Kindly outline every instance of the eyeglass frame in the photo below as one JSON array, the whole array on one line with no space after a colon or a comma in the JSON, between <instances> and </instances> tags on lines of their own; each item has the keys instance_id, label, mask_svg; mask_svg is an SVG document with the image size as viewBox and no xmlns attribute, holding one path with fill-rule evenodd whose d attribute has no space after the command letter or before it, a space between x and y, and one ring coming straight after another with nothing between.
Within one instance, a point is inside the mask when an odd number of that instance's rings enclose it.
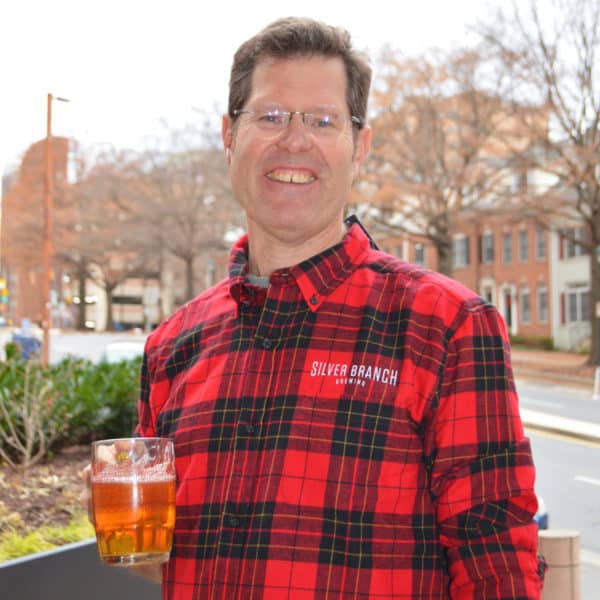
<instances>
[{"instance_id":1,"label":"eyeglass frame","mask_svg":"<svg viewBox=\"0 0 600 600\"><path fill-rule=\"evenodd\" d=\"M244 114L255 115L267 114L272 113L283 116L285 115L287 120L284 127L283 127L277 131L285 131L291 122L293 115L297 114L301 116L303 125L306 125L305 118L307 116L315 116L315 113L308 111L286 111L277 109L271 110L259 111L240 109L234 109L232 112L232 117L236 118ZM350 120L352 127L356 127L359 131L364 128L364 123L362 119L354 115L349 115L348 117L344 116ZM273 128L273 130L277 130L277 128Z\"/></svg>"}]
</instances>

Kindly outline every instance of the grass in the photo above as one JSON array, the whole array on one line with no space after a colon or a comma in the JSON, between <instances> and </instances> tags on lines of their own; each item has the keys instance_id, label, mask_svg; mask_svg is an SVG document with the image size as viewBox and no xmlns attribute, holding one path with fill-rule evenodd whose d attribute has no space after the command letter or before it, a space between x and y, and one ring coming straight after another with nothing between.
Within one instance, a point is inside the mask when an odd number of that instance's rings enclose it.
<instances>
[{"instance_id":1,"label":"grass","mask_svg":"<svg viewBox=\"0 0 600 600\"><path fill-rule=\"evenodd\" d=\"M35 553L52 549L67 544L88 539L94 536L94 529L85 514L80 514L72 519L68 525L63 527L53 526L43 526L25 535L20 534L13 530L9 530L0 536L0 562L6 561Z\"/></svg>"}]
</instances>

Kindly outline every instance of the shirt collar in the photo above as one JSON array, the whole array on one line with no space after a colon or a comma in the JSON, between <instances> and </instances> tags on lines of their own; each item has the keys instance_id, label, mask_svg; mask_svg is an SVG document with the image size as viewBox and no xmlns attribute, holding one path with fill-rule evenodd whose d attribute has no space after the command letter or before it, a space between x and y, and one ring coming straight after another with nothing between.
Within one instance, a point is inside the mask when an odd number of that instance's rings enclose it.
<instances>
[{"instance_id":1,"label":"shirt collar","mask_svg":"<svg viewBox=\"0 0 600 600\"><path fill-rule=\"evenodd\" d=\"M270 278L272 284L289 284L291 280L297 284L306 303L312 311L316 311L327 297L365 260L370 248L377 248L359 220L353 216L345 221L348 229L340 243L292 267L275 271ZM238 303L243 297L247 283L248 261L248 237L245 233L232 247L229 266L231 295Z\"/></svg>"}]
</instances>

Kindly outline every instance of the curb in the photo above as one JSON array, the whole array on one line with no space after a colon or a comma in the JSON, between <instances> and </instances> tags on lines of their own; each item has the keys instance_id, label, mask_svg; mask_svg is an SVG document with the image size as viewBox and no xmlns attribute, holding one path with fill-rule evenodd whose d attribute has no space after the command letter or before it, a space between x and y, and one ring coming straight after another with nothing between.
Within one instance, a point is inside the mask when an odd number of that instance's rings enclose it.
<instances>
[{"instance_id":1,"label":"curb","mask_svg":"<svg viewBox=\"0 0 600 600\"><path fill-rule=\"evenodd\" d=\"M568 436L591 442L600 443L600 424L562 417L528 409L522 408L520 410L522 423L525 427Z\"/></svg>"}]
</instances>

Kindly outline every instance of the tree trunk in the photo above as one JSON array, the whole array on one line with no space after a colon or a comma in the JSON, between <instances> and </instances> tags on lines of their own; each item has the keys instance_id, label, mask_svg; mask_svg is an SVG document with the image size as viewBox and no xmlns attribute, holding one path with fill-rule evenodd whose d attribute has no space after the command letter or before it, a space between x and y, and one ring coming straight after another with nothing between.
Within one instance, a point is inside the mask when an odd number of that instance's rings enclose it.
<instances>
[{"instance_id":1,"label":"tree trunk","mask_svg":"<svg viewBox=\"0 0 600 600\"><path fill-rule=\"evenodd\" d=\"M106 331L111 331L114 329L113 312L112 293L114 288L105 288L106 296Z\"/></svg>"},{"instance_id":2,"label":"tree trunk","mask_svg":"<svg viewBox=\"0 0 600 600\"><path fill-rule=\"evenodd\" d=\"M594 366L600 366L600 319L597 315L597 307L600 302L600 264L596 252L592 251L590 255L590 315L591 329L590 346L589 363Z\"/></svg>"},{"instance_id":3,"label":"tree trunk","mask_svg":"<svg viewBox=\"0 0 600 600\"><path fill-rule=\"evenodd\" d=\"M186 273L186 296L185 301L191 300L194 296L194 264L193 266L194 257L189 257L185 259Z\"/></svg>"},{"instance_id":4,"label":"tree trunk","mask_svg":"<svg viewBox=\"0 0 600 600\"><path fill-rule=\"evenodd\" d=\"M444 240L436 242L436 249L438 256L438 272L450 277L452 276L453 268L452 245L450 241Z\"/></svg>"},{"instance_id":5,"label":"tree trunk","mask_svg":"<svg viewBox=\"0 0 600 600\"><path fill-rule=\"evenodd\" d=\"M77 307L77 329L81 331L86 330L86 306L85 299L87 291L87 271L85 262L81 262L78 266L77 274L78 280L78 294L80 301Z\"/></svg>"}]
</instances>

